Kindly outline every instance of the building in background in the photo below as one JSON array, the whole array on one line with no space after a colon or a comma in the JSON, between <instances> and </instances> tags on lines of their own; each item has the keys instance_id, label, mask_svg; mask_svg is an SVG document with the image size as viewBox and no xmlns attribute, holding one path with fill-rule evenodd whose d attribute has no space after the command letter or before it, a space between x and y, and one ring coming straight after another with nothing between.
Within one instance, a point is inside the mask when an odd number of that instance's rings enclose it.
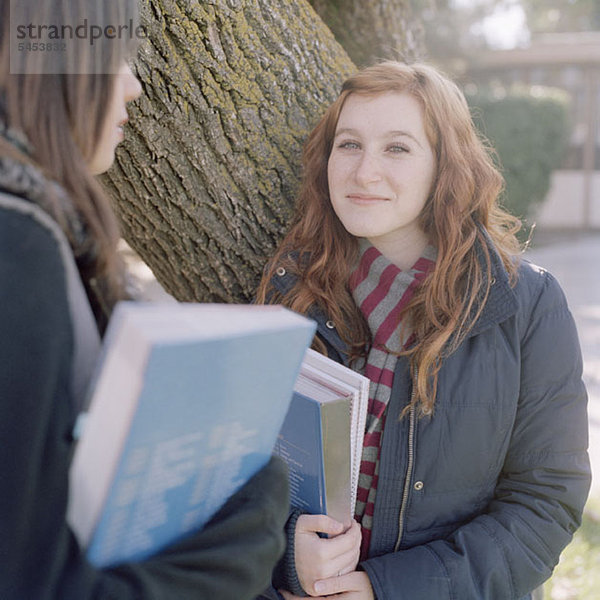
<instances>
[{"instance_id":1,"label":"building in background","mask_svg":"<svg viewBox=\"0 0 600 600\"><path fill-rule=\"evenodd\" d=\"M536 36L528 47L484 52L473 58L468 68L468 78L479 84L498 84L509 87L515 84L536 85L560 88L566 91L570 98L570 113L572 126L568 149L560 169L553 173L550 192L535 218L539 226L549 228L586 228L600 229L600 32L579 32L544 34Z\"/></svg>"}]
</instances>

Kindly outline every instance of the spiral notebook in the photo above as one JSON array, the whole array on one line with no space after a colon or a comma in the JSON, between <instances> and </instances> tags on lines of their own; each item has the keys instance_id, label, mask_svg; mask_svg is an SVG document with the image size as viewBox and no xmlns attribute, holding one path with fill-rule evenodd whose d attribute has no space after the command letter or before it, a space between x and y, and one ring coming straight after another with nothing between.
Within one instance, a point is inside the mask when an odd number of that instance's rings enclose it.
<instances>
[{"instance_id":1,"label":"spiral notebook","mask_svg":"<svg viewBox=\"0 0 600 600\"><path fill-rule=\"evenodd\" d=\"M293 397L275 446L275 452L287 462L289 468L291 499L292 505L310 514L326 514L348 525L354 514L368 402L369 384L368 378L310 349L306 352L294 390Z\"/></svg>"}]
</instances>

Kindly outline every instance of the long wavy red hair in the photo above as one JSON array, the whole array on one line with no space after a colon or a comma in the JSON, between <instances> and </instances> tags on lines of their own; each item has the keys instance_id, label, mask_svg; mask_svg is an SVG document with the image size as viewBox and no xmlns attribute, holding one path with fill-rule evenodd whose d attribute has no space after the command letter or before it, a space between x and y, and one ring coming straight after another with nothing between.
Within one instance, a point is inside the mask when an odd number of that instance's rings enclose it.
<instances>
[{"instance_id":1,"label":"long wavy red hair","mask_svg":"<svg viewBox=\"0 0 600 600\"><path fill-rule=\"evenodd\" d=\"M498 205L498 198L503 186L503 178L494 165L490 151L476 131L464 96L457 86L433 67L421 64L406 65L398 62L386 61L360 71L346 81L339 96L327 110L308 138L303 152L303 178L292 226L266 269L257 293L258 302L281 303L300 313L305 313L316 303L335 321L339 334L349 347L352 361L367 355L370 345L370 331L348 288L348 278L357 258L357 239L347 232L333 211L329 197L327 167L339 116L346 100L351 94L374 95L389 92L408 93L418 100L422 108L427 136L436 158L436 171L431 193L419 218L421 227L438 251L435 268L420 286L401 316L416 335L416 343L404 352L410 359L415 385L413 401L424 415L433 411L437 388L437 376L443 359L456 348L479 316L492 284L490 272L491 262L485 232L489 235L513 282L516 275L516 256L521 250L515 235L521 224ZM280 265L299 276L296 285L284 296L271 285L274 272ZM323 344L317 340L317 347L324 351Z\"/></svg>"}]
</instances>

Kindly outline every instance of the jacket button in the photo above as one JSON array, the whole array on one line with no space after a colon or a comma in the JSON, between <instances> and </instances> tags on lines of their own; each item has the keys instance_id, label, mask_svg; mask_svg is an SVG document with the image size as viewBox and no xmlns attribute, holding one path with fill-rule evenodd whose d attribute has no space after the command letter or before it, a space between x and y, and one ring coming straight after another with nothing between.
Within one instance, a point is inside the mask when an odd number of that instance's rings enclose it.
<instances>
[{"instance_id":1,"label":"jacket button","mask_svg":"<svg viewBox=\"0 0 600 600\"><path fill-rule=\"evenodd\" d=\"M278 267L276 271L276 274L281 277L283 277L286 273L286 271L284 267Z\"/></svg>"},{"instance_id":2,"label":"jacket button","mask_svg":"<svg viewBox=\"0 0 600 600\"><path fill-rule=\"evenodd\" d=\"M333 321L332 320L328 320L325 325L326 325L326 327L330 329L334 329L335 327L335 325Z\"/></svg>"},{"instance_id":3,"label":"jacket button","mask_svg":"<svg viewBox=\"0 0 600 600\"><path fill-rule=\"evenodd\" d=\"M497 278L493 277L491 279L491 285L495 285L496 283L496 279Z\"/></svg>"},{"instance_id":4,"label":"jacket button","mask_svg":"<svg viewBox=\"0 0 600 600\"><path fill-rule=\"evenodd\" d=\"M421 491L424 487L424 483L421 481L416 481L414 485L414 489L417 491Z\"/></svg>"}]
</instances>

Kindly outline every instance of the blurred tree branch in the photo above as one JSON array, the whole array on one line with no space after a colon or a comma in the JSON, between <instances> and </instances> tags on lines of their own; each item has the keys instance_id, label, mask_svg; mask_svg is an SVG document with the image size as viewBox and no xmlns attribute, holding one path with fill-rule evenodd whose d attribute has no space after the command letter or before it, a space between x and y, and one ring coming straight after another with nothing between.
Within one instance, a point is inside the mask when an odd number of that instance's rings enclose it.
<instances>
[{"instance_id":1,"label":"blurred tree branch","mask_svg":"<svg viewBox=\"0 0 600 600\"><path fill-rule=\"evenodd\" d=\"M413 62L423 56L423 29L417 14L421 11L420 1L402 0L309 0L315 10L329 27L356 65L363 66L382 59L392 59Z\"/></svg>"}]
</instances>

